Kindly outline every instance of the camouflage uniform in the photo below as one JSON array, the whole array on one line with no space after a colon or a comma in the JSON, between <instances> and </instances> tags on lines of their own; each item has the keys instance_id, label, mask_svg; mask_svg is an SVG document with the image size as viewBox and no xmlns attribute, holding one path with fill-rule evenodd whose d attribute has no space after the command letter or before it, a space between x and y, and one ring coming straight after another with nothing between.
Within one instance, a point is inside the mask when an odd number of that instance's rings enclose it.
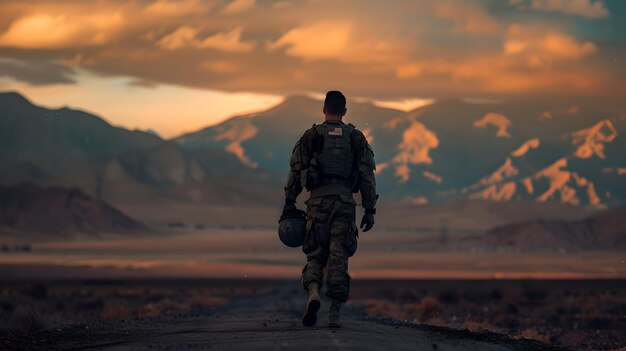
<instances>
[{"instance_id":1,"label":"camouflage uniform","mask_svg":"<svg viewBox=\"0 0 626 351\"><path fill-rule=\"evenodd\" d=\"M307 256L307 262L302 272L302 284L306 291L310 282L316 282L322 287L324 266L328 267L326 295L342 302L347 301L349 292L348 258L354 254L357 248L358 229L356 223L356 203L353 198L353 191L360 191L363 208L374 209L377 198L374 172L375 166L372 150L363 133L352 126L339 121L325 121L322 126L328 127L343 128L350 133L350 148L353 159L351 168L358 177L359 181L356 189L352 189L345 184L326 184L309 189L311 193L310 199L306 201L308 218L306 235L302 250ZM314 126L305 132L294 148L290 162L290 170L285 192L287 201L294 201L301 192L306 181L307 173L311 171L313 158L314 140L319 134Z\"/></svg>"}]
</instances>

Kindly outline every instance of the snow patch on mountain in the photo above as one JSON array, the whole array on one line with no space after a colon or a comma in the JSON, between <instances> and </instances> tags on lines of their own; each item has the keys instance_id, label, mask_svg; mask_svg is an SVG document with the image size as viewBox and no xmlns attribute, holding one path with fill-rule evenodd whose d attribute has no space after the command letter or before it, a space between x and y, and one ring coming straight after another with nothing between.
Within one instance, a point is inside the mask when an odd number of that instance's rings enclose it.
<instances>
[{"instance_id":1,"label":"snow patch on mountain","mask_svg":"<svg viewBox=\"0 0 626 351\"><path fill-rule=\"evenodd\" d=\"M393 158L392 162L395 167L395 175L400 178L400 182L407 182L410 178L410 165L421 164L421 163L430 164L433 162L429 154L430 150L439 146L439 140L435 133L428 129L421 123L413 121L410 127L403 132L403 141L398 147L400 152Z\"/></svg>"},{"instance_id":2,"label":"snow patch on mountain","mask_svg":"<svg viewBox=\"0 0 626 351\"><path fill-rule=\"evenodd\" d=\"M498 128L496 136L501 137L509 137L511 136L508 130L509 126L511 125L511 121L505 116L501 114L493 112L489 112L484 117L478 120L474 121L473 126L477 128L485 128L489 125L492 125Z\"/></svg>"},{"instance_id":3,"label":"snow patch on mountain","mask_svg":"<svg viewBox=\"0 0 626 351\"><path fill-rule=\"evenodd\" d=\"M543 177L547 178L550 183L549 189L542 194L537 199L538 201L545 202L558 191L560 191L561 199L562 202L569 203L571 199L575 196L575 191L566 185L571 179L571 172L562 169L567 166L567 158L562 158L535 175L534 179L539 179Z\"/></svg>"},{"instance_id":4,"label":"snow patch on mountain","mask_svg":"<svg viewBox=\"0 0 626 351\"><path fill-rule=\"evenodd\" d=\"M478 192L474 193L469 196L470 199L481 199L495 201L508 201L515 195L517 187L516 183L513 181L500 184L493 184L482 190Z\"/></svg>"},{"instance_id":5,"label":"snow patch on mountain","mask_svg":"<svg viewBox=\"0 0 626 351\"><path fill-rule=\"evenodd\" d=\"M505 179L513 177L519 174L519 170L513 164L511 158L507 158L504 164L489 176L485 178L481 179L480 184L484 185L488 185L501 182Z\"/></svg>"},{"instance_id":6,"label":"snow patch on mountain","mask_svg":"<svg viewBox=\"0 0 626 351\"><path fill-rule=\"evenodd\" d=\"M227 126L223 126L221 130L218 130L218 134L214 138L215 141L226 141L231 142L226 145L225 150L233 154L244 164L252 168L257 168L258 164L254 162L248 157L245 155L245 151L241 143L254 137L259 131L249 119L244 120L238 121L240 123L233 123Z\"/></svg>"},{"instance_id":7,"label":"snow patch on mountain","mask_svg":"<svg viewBox=\"0 0 626 351\"><path fill-rule=\"evenodd\" d=\"M522 179L522 186L523 184L528 194L532 194L534 193L534 189L532 181L533 180L529 177Z\"/></svg>"},{"instance_id":8,"label":"snow patch on mountain","mask_svg":"<svg viewBox=\"0 0 626 351\"><path fill-rule=\"evenodd\" d=\"M577 174L566 169L568 162L567 158L563 158L558 160L554 163L536 174L533 179L537 180L543 178L547 178L550 184L549 189L536 198L537 201L544 202L548 201L551 197L557 196L561 202L576 205L580 205L581 201L577 193L576 187L585 189L589 204L593 206L600 206L602 205L599 197L596 192L594 183Z\"/></svg>"},{"instance_id":9,"label":"snow patch on mountain","mask_svg":"<svg viewBox=\"0 0 626 351\"><path fill-rule=\"evenodd\" d=\"M537 149L540 145L540 140L539 138L535 138L527 141L523 144L517 149L511 153L511 156L515 157L519 157L523 156L528 153L529 149Z\"/></svg>"},{"instance_id":10,"label":"snow patch on mountain","mask_svg":"<svg viewBox=\"0 0 626 351\"><path fill-rule=\"evenodd\" d=\"M579 187L586 187L589 204L593 206L596 206L600 204L600 199L596 192L594 184L587 179L578 175L577 173L573 173L574 180Z\"/></svg>"},{"instance_id":11,"label":"snow patch on mountain","mask_svg":"<svg viewBox=\"0 0 626 351\"><path fill-rule=\"evenodd\" d=\"M571 134L573 145L579 145L575 152L575 156L584 159L592 158L595 155L602 159L606 159L604 152L604 144L614 141L618 134L612 122L608 118L600 121L593 126L589 128L576 131Z\"/></svg>"}]
</instances>

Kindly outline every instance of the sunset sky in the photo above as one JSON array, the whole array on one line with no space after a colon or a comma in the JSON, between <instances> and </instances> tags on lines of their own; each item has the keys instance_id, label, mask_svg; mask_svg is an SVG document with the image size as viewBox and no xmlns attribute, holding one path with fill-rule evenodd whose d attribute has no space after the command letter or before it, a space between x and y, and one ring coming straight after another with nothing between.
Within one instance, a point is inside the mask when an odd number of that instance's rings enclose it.
<instances>
[{"instance_id":1,"label":"sunset sky","mask_svg":"<svg viewBox=\"0 0 626 351\"><path fill-rule=\"evenodd\" d=\"M17 90L41 105L53 107L68 105L97 113L114 124L131 128L154 129L165 138L213 124L231 115L268 107L295 93L318 94L330 89L342 89L348 96L391 102L408 109L430 99L451 96L482 99L540 95L626 98L626 75L624 64L626 49L626 1L570 0L397 1L351 0L339 1L309 0L282 1L268 0L222 0L34 1L0 1L0 91Z\"/></svg>"}]
</instances>

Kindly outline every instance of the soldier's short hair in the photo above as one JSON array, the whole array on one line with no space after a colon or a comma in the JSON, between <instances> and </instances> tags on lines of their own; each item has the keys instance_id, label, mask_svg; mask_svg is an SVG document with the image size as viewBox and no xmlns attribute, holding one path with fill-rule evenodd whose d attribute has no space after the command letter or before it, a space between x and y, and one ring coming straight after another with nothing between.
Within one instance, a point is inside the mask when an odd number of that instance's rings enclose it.
<instances>
[{"instance_id":1,"label":"soldier's short hair","mask_svg":"<svg viewBox=\"0 0 626 351\"><path fill-rule=\"evenodd\" d=\"M344 115L346 110L346 99L344 95L339 91L327 91L324 103L325 110L326 108L327 113L335 115Z\"/></svg>"}]
</instances>

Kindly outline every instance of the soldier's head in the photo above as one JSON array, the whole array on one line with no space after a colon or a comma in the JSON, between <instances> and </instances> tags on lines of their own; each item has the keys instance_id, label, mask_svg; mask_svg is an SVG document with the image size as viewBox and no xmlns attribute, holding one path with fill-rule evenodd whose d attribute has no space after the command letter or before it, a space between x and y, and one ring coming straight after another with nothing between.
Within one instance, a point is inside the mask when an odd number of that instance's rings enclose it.
<instances>
[{"instance_id":1,"label":"soldier's head","mask_svg":"<svg viewBox=\"0 0 626 351\"><path fill-rule=\"evenodd\" d=\"M327 91L324 103L323 112L327 119L341 119L345 115L347 111L346 106L346 99L344 95L339 91Z\"/></svg>"}]
</instances>

